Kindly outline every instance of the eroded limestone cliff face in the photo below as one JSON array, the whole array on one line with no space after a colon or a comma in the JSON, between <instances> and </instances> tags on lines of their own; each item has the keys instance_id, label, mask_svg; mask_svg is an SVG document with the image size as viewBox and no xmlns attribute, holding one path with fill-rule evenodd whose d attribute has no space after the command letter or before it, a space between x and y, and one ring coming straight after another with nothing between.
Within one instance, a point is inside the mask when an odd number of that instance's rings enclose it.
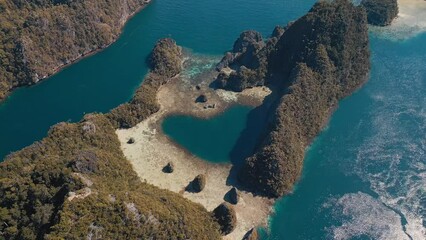
<instances>
[{"instance_id":1,"label":"eroded limestone cliff face","mask_svg":"<svg viewBox=\"0 0 426 240\"><path fill-rule=\"evenodd\" d=\"M147 0L132 0L102 1L92 0L70 1L65 0L61 1L46 0L34 1L22 1L2 0L0 6L0 100L4 99L9 92L16 87L33 84L54 73L61 67L74 61L92 52L105 47L112 43L118 36L126 20L139 9L150 2Z\"/></svg>"},{"instance_id":2,"label":"eroded limestone cliff face","mask_svg":"<svg viewBox=\"0 0 426 240\"><path fill-rule=\"evenodd\" d=\"M279 92L272 107L269 111L269 121L265 132L254 154L246 160L239 174L240 181L255 192L272 197L278 197L292 190L293 185L300 175L302 168L305 149L328 121L330 115L340 99L350 94L363 84L367 79L370 66L369 58L370 54L367 24L367 16L364 8L354 6L349 0L339 0L332 2L321 1L315 4L308 14L290 24L285 28L277 28L272 38L266 42L263 48L254 51L253 57L243 63L250 62L261 62L261 64L246 67L257 74L253 81L240 76L244 65L235 67L234 61L228 65L235 70L223 78L224 73L219 74L219 87L235 90L239 90L256 85L271 84Z\"/></svg>"}]
</instances>

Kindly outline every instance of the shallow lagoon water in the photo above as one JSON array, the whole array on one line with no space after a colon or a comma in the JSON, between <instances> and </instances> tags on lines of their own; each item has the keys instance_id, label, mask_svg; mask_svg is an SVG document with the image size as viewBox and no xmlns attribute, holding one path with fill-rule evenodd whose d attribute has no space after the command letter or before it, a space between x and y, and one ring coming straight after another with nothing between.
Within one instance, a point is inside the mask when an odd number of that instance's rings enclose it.
<instances>
[{"instance_id":1,"label":"shallow lagoon water","mask_svg":"<svg viewBox=\"0 0 426 240\"><path fill-rule=\"evenodd\" d=\"M224 113L207 120L188 116L173 116L166 118L162 125L163 130L170 138L195 155L203 159L216 163L226 163L231 161L231 153L241 133L246 128L246 119L248 114L252 108L243 106L233 106Z\"/></svg>"},{"instance_id":2,"label":"shallow lagoon water","mask_svg":"<svg viewBox=\"0 0 426 240\"><path fill-rule=\"evenodd\" d=\"M307 151L303 175L292 194L278 201L275 207L276 213L270 220L270 232L266 239L425 239L426 187L426 69L426 33L405 41L393 41L377 37L372 34L372 71L370 81L354 95L342 101L328 126ZM276 24L283 24L304 14L315 1L298 1L284 0L261 2L252 0L242 1L188 1L154 0L152 4L130 21L120 39L106 50L77 63L38 85L18 90L5 102L0 105L0 157L42 138L50 126L60 121L78 121L85 112L104 112L129 99L147 70L144 61L157 38L171 36L180 44L198 53L217 56L231 47L234 40L243 29L257 29L267 36ZM247 113L232 115L236 122L244 122ZM225 149L232 148L233 143L229 141L221 156L227 155ZM199 149L199 154L210 154L206 149Z\"/></svg>"}]
</instances>

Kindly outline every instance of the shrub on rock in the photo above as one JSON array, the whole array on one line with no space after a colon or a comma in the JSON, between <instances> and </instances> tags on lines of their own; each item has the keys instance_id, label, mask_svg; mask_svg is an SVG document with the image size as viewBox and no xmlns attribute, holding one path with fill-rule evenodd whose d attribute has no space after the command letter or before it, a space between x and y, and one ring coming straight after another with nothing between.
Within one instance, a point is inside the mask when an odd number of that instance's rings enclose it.
<instances>
[{"instance_id":1,"label":"shrub on rock","mask_svg":"<svg viewBox=\"0 0 426 240\"><path fill-rule=\"evenodd\" d=\"M237 224L237 218L236 213L233 207L233 206L228 203L223 203L213 210L213 213L214 217L219 224L222 235L227 235L232 232L235 228Z\"/></svg>"}]
</instances>

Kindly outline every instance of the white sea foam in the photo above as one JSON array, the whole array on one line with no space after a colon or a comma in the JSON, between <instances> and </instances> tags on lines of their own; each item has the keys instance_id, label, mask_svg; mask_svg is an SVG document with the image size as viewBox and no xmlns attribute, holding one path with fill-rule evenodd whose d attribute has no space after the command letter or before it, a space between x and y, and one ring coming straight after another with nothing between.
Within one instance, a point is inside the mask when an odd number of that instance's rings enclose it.
<instances>
[{"instance_id":1,"label":"white sea foam","mask_svg":"<svg viewBox=\"0 0 426 240\"><path fill-rule=\"evenodd\" d=\"M332 238L339 240L344 240L362 236L367 236L370 238L380 240L387 240L392 239L405 240L410 238L405 233L401 226L401 219L399 215L379 201L367 194L359 192L355 193L346 194L332 204L334 207L333 214L341 218L345 218L339 226L334 226L328 229Z\"/></svg>"},{"instance_id":2,"label":"white sea foam","mask_svg":"<svg viewBox=\"0 0 426 240\"><path fill-rule=\"evenodd\" d=\"M359 177L370 184L371 189L378 194L379 200L402 215L407 222L403 226L407 235L416 240L426 240L426 229L424 225L426 220L426 103L425 88L426 70L424 66L426 56L421 56L414 58L374 56L382 59L375 59L376 68L379 72L375 74L386 80L386 84L381 84L384 80L376 81L377 86L369 88L369 93L373 101L373 111L369 114L372 119L372 134L361 145L357 152L357 157L354 169ZM394 66L398 66L397 73ZM392 240L401 238L388 238Z\"/></svg>"}]
</instances>

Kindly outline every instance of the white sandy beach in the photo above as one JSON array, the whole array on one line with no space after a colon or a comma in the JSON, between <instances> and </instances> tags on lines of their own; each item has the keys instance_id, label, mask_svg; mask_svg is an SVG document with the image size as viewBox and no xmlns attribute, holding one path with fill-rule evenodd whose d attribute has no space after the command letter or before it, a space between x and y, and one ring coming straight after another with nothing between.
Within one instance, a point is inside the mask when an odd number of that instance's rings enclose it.
<instances>
[{"instance_id":1,"label":"white sandy beach","mask_svg":"<svg viewBox=\"0 0 426 240\"><path fill-rule=\"evenodd\" d=\"M260 103L263 98L271 92L264 88L252 89L239 94L230 94L220 91L214 91L206 87L207 83L200 86L204 89L203 93L207 95L210 104L215 103L215 108L205 109L202 104L193 102L200 93L195 90L190 90L194 86L183 84L178 78L162 87L157 95L161 106L161 110L133 128L126 130L116 130L124 153L141 179L160 188L169 190L180 194L192 201L202 205L210 212L224 201L224 196L233 187L226 184L227 179L231 168L231 164L213 164L198 158L183 149L171 141L162 133L160 124L162 119L169 114L174 113L187 114L205 118L218 114L235 101L247 101ZM268 217L271 212L273 201L266 198L256 197L249 193L240 191L241 195L241 200L235 207L237 215L237 228L223 239L241 239L251 229L258 226L266 226ZM184 192L185 187L199 174L205 174L207 178L206 188L200 193ZM175 167L174 172L170 174L163 173L162 169L168 162L173 162ZM128 139L132 137L136 140L134 144L127 144Z\"/></svg>"}]
</instances>

